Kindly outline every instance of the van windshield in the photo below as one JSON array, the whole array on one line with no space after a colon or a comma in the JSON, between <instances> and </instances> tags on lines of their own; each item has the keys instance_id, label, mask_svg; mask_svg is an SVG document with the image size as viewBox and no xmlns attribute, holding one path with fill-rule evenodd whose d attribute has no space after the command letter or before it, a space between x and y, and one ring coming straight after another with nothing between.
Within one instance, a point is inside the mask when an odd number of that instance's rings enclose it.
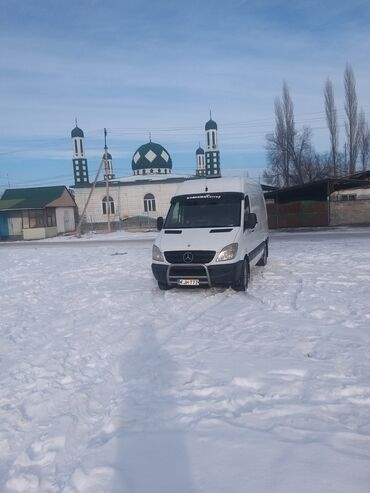
<instances>
[{"instance_id":1,"label":"van windshield","mask_svg":"<svg viewBox=\"0 0 370 493\"><path fill-rule=\"evenodd\" d=\"M225 192L223 193L205 193L189 195L175 196L171 201L171 206L164 225L165 229L190 228L236 227L240 226L241 210L241 203L244 194L232 192Z\"/></svg>"}]
</instances>

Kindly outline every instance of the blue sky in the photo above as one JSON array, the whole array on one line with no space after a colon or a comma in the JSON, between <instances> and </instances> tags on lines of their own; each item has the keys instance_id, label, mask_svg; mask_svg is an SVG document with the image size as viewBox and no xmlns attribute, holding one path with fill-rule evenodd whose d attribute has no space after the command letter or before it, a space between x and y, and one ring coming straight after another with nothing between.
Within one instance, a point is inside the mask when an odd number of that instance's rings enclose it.
<instances>
[{"instance_id":1,"label":"blue sky","mask_svg":"<svg viewBox=\"0 0 370 493\"><path fill-rule=\"evenodd\" d=\"M322 89L326 78L330 77L334 84L340 123L343 124L343 70L348 61L355 71L359 103L370 120L370 10L368 1L274 1L215 0L211 1L143 0L99 1L20 0L12 2L1 2L0 31L1 58L0 103L0 187L63 184L69 185L73 183L70 134L76 116L84 134L90 173L97 169L103 150L103 127L108 129L108 142L117 176L131 175L131 158L137 147L147 141L150 130L153 140L165 146L173 158L174 172L192 173L195 168L195 151L199 141L204 144L204 125L211 107L213 118L218 122L222 169L224 173L246 172L257 179L265 167L265 135L274 128L273 101L280 94L283 81L287 80L294 103L297 126L308 125L313 128L315 147L322 152L328 148L328 135L325 123ZM344 144L344 131L341 127L341 144Z\"/></svg>"}]
</instances>

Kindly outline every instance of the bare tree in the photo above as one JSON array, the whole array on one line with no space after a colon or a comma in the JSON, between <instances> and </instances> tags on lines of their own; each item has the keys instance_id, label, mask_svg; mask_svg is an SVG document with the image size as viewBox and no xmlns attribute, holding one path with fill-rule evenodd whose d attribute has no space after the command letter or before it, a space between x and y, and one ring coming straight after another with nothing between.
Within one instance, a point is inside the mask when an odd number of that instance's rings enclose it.
<instances>
[{"instance_id":1,"label":"bare tree","mask_svg":"<svg viewBox=\"0 0 370 493\"><path fill-rule=\"evenodd\" d=\"M335 106L334 97L334 91L332 81L328 78L325 83L324 92L326 119L330 135L331 154L332 168L332 172L335 177L338 173L338 134L337 115L337 111Z\"/></svg>"},{"instance_id":2,"label":"bare tree","mask_svg":"<svg viewBox=\"0 0 370 493\"><path fill-rule=\"evenodd\" d=\"M312 132L310 128L304 127L301 131L297 131L295 127L294 114L294 108L287 84L284 82L283 86L282 97L275 99L275 128L274 132L266 136L267 142L266 146L267 152L268 166L263 175L264 180L277 186L285 186L296 185L323 178L329 174L329 160L320 156L315 153L312 143Z\"/></svg>"},{"instance_id":3,"label":"bare tree","mask_svg":"<svg viewBox=\"0 0 370 493\"><path fill-rule=\"evenodd\" d=\"M351 67L348 63L345 68L344 77L345 101L345 107L346 119L345 126L347 137L348 161L348 170L350 174L354 173L356 169L356 163L359 150L358 118L358 108L355 77Z\"/></svg>"},{"instance_id":4,"label":"bare tree","mask_svg":"<svg viewBox=\"0 0 370 493\"><path fill-rule=\"evenodd\" d=\"M367 170L369 157L370 147L370 132L368 124L366 121L365 116L363 109L361 109L359 115L358 127L359 143L359 150L362 168L363 171Z\"/></svg>"},{"instance_id":5,"label":"bare tree","mask_svg":"<svg viewBox=\"0 0 370 493\"><path fill-rule=\"evenodd\" d=\"M293 105L286 82L284 82L282 98L276 98L274 106L275 110L275 128L274 133L266 135L267 143L267 151L269 167L270 169L264 173L264 179L278 186L290 186L292 179L291 169L292 165L292 158L294 149L295 131Z\"/></svg>"},{"instance_id":6,"label":"bare tree","mask_svg":"<svg viewBox=\"0 0 370 493\"><path fill-rule=\"evenodd\" d=\"M282 104L282 108L284 119L285 135L286 157L286 162L288 181L288 186L290 180L291 174L292 160L294 152L296 132L295 130L294 113L294 108L287 83L284 81L283 85Z\"/></svg>"}]
</instances>

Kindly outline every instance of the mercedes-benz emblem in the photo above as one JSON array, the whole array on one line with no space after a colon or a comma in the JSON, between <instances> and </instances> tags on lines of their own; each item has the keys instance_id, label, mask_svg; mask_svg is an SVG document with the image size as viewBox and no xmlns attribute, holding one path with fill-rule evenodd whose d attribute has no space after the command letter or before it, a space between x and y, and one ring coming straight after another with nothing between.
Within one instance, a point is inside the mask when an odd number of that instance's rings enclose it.
<instances>
[{"instance_id":1,"label":"mercedes-benz emblem","mask_svg":"<svg viewBox=\"0 0 370 493\"><path fill-rule=\"evenodd\" d=\"M193 254L190 252L185 252L183 256L183 259L185 263L191 263L193 260Z\"/></svg>"}]
</instances>

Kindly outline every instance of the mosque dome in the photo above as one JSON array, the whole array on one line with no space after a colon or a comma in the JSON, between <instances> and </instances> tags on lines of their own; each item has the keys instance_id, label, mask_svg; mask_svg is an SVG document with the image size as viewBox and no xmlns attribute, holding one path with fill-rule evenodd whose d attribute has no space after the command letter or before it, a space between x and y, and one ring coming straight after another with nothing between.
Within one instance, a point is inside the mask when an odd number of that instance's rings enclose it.
<instances>
[{"instance_id":1,"label":"mosque dome","mask_svg":"<svg viewBox=\"0 0 370 493\"><path fill-rule=\"evenodd\" d=\"M84 134L82 130L76 125L76 126L71 132L71 137L74 138L78 137L83 138L84 138Z\"/></svg>"},{"instance_id":2,"label":"mosque dome","mask_svg":"<svg viewBox=\"0 0 370 493\"><path fill-rule=\"evenodd\" d=\"M217 124L214 120L210 119L209 122L208 120L205 126L205 129L206 131L211 130L217 130Z\"/></svg>"},{"instance_id":3,"label":"mosque dome","mask_svg":"<svg viewBox=\"0 0 370 493\"><path fill-rule=\"evenodd\" d=\"M137 172L144 171L150 173L160 172L164 169L166 173L172 169L172 160L167 150L160 144L152 142L148 142L137 149L132 158L132 171Z\"/></svg>"},{"instance_id":4,"label":"mosque dome","mask_svg":"<svg viewBox=\"0 0 370 493\"><path fill-rule=\"evenodd\" d=\"M205 151L204 150L200 145L196 151L196 155L201 155L205 154Z\"/></svg>"}]
</instances>

